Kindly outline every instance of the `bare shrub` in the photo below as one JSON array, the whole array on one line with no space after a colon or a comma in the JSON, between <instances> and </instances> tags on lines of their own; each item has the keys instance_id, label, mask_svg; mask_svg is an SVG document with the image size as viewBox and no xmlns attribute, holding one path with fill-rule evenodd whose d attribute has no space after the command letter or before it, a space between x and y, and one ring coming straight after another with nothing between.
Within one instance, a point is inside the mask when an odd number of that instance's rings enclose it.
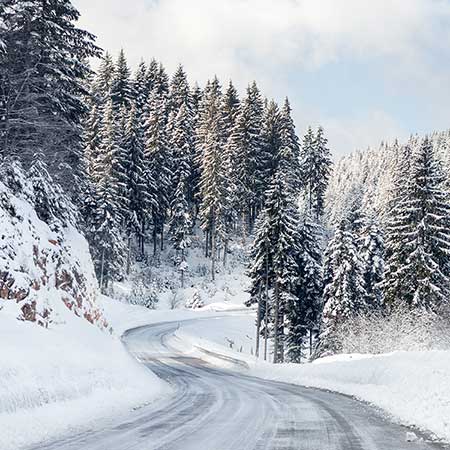
<instances>
[{"instance_id":1,"label":"bare shrub","mask_svg":"<svg viewBox=\"0 0 450 450\"><path fill-rule=\"evenodd\" d=\"M404 306L397 307L388 313L379 312L359 316L342 324L333 334L333 341L342 353L351 353L376 354L400 351L450 350L450 307L437 313L423 310L414 310Z\"/></svg>"}]
</instances>

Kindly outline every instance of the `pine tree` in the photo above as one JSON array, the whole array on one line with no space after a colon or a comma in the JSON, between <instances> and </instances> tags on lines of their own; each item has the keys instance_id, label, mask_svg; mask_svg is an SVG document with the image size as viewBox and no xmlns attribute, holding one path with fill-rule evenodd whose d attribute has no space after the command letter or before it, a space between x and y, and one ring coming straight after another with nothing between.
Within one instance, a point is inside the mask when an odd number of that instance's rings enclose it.
<instances>
[{"instance_id":1,"label":"pine tree","mask_svg":"<svg viewBox=\"0 0 450 450\"><path fill-rule=\"evenodd\" d=\"M192 119L187 105L182 104L177 113L172 113L170 117L168 126L169 134L169 146L171 151L172 167L172 173L171 188L174 194L181 179L184 183L187 195L186 200L191 207L194 201L195 190L191 183L193 179L194 141L194 133L192 125Z\"/></svg>"},{"instance_id":2,"label":"pine tree","mask_svg":"<svg viewBox=\"0 0 450 450\"><path fill-rule=\"evenodd\" d=\"M287 306L287 337L286 342L288 359L292 362L300 362L304 355L305 341L308 335L310 339L309 346L311 355L313 333L318 329L319 315L322 308L323 281L322 274L322 251L321 247L322 231L320 227L309 218L305 218L299 230L299 250L296 256L298 270L298 274L291 299Z\"/></svg>"},{"instance_id":3,"label":"pine tree","mask_svg":"<svg viewBox=\"0 0 450 450\"><path fill-rule=\"evenodd\" d=\"M302 181L304 184L304 191L307 207L310 215L314 216L317 222L323 216L324 210L325 194L330 176L332 163L331 154L327 146L327 140L324 136L323 128L320 126L315 136L310 126L304 138L301 154L301 159Z\"/></svg>"},{"instance_id":4,"label":"pine tree","mask_svg":"<svg viewBox=\"0 0 450 450\"><path fill-rule=\"evenodd\" d=\"M266 196L266 205L264 211L271 230L271 242L273 254L273 290L274 340L274 363L284 362L284 329L287 304L293 301L294 294L293 289L297 281L299 271L296 258L298 253L298 235L300 220L297 207L292 196L287 175L282 170L278 170L270 184Z\"/></svg>"},{"instance_id":5,"label":"pine tree","mask_svg":"<svg viewBox=\"0 0 450 450\"><path fill-rule=\"evenodd\" d=\"M280 114L279 130L280 136L279 141L280 145L278 153L278 163L280 168L286 175L289 179L289 184L293 195L296 195L299 190L300 182L300 171L299 166L300 150L297 137L295 133L295 127L291 115L291 108L287 97Z\"/></svg>"},{"instance_id":6,"label":"pine tree","mask_svg":"<svg viewBox=\"0 0 450 450\"><path fill-rule=\"evenodd\" d=\"M146 203L145 199L146 195L145 167L144 158L144 147L142 130L137 111L136 105L133 103L127 118L125 133L124 148L127 162L126 175L126 179L127 211L126 222L129 233L134 233L139 236L140 244L140 248L142 248L143 230L146 213Z\"/></svg>"},{"instance_id":7,"label":"pine tree","mask_svg":"<svg viewBox=\"0 0 450 450\"><path fill-rule=\"evenodd\" d=\"M132 83L133 87L134 101L136 108L136 114L141 118L143 114L148 101L148 98L150 94L148 79L148 70L146 65L144 61L141 61L135 74Z\"/></svg>"},{"instance_id":8,"label":"pine tree","mask_svg":"<svg viewBox=\"0 0 450 450\"><path fill-rule=\"evenodd\" d=\"M84 154L86 161L86 168L88 176L92 181L97 182L98 180L96 175L95 168L97 161L100 156L100 150L101 142L100 131L101 119L98 106L94 103L84 124Z\"/></svg>"},{"instance_id":9,"label":"pine tree","mask_svg":"<svg viewBox=\"0 0 450 450\"><path fill-rule=\"evenodd\" d=\"M99 56L99 50L94 43L94 37L89 33L76 27L75 23L80 16L69 0L56 0L49 2L38 0L21 1L17 0L3 0L0 21L3 27L2 39L4 43L0 67L0 135L1 139L0 154L14 154L29 166L35 151L42 151L49 166L58 177L71 192L77 187L74 179L79 176L82 147L80 124L83 116L87 111L82 97L87 94L84 83L90 73L87 58ZM58 173L53 169L63 162L65 167L59 169Z\"/></svg>"},{"instance_id":10,"label":"pine tree","mask_svg":"<svg viewBox=\"0 0 450 450\"><path fill-rule=\"evenodd\" d=\"M234 126L235 125L237 116L239 112L240 106L240 102L238 94L236 89L231 81L230 81L227 89L223 97L221 108L221 116L224 142L227 142Z\"/></svg>"},{"instance_id":11,"label":"pine tree","mask_svg":"<svg viewBox=\"0 0 450 450\"><path fill-rule=\"evenodd\" d=\"M348 224L346 220L342 220L338 226L332 239L329 244L325 253L324 272L324 279L325 283L323 298L324 307L319 342L318 353L335 352L339 350L339 345L335 339L335 334L338 330L340 324L366 311L365 304L366 293L364 289L364 280L362 274L362 262L356 248L354 236L348 230Z\"/></svg>"},{"instance_id":12,"label":"pine tree","mask_svg":"<svg viewBox=\"0 0 450 450\"><path fill-rule=\"evenodd\" d=\"M366 300L367 310L379 310L383 304L383 296L382 285L384 278L384 242L382 232L373 218L366 226L363 234L364 238L361 251L363 264L363 274L365 291L367 295Z\"/></svg>"},{"instance_id":13,"label":"pine tree","mask_svg":"<svg viewBox=\"0 0 450 450\"><path fill-rule=\"evenodd\" d=\"M267 160L267 179L270 181L279 165L280 139L280 112L277 104L272 100L267 105L265 109L263 128L262 132L265 156Z\"/></svg>"},{"instance_id":14,"label":"pine tree","mask_svg":"<svg viewBox=\"0 0 450 450\"><path fill-rule=\"evenodd\" d=\"M401 303L416 307L422 307L437 310L448 301L450 293L449 269L450 233L448 228L450 213L447 194L443 188L445 179L439 163L434 154L433 146L429 139L425 138L413 156L409 178L405 180L391 211L387 226L386 241L387 269L386 267L385 292L386 301L390 305Z\"/></svg>"},{"instance_id":15,"label":"pine tree","mask_svg":"<svg viewBox=\"0 0 450 450\"><path fill-rule=\"evenodd\" d=\"M180 253L177 257L176 263L179 269L181 278L181 287L184 288L184 277L187 267L185 250L190 246L191 242L190 236L192 227L192 223L190 215L189 206L187 200L187 192L185 180L182 176L178 182L174 197L171 204L172 216L169 225L169 232L176 251Z\"/></svg>"},{"instance_id":16,"label":"pine tree","mask_svg":"<svg viewBox=\"0 0 450 450\"><path fill-rule=\"evenodd\" d=\"M181 107L184 106L188 114L191 115L192 113L192 103L191 92L187 78L187 76L182 65L179 65L171 81L170 86L169 103L168 107L170 112L177 114Z\"/></svg>"},{"instance_id":17,"label":"pine tree","mask_svg":"<svg viewBox=\"0 0 450 450\"><path fill-rule=\"evenodd\" d=\"M101 128L101 141L100 156L95 167L99 180L96 186L96 208L90 226L88 237L93 255L94 263L100 283L102 289L106 288L108 283L122 274L125 261L124 259L125 251L123 240L120 234L120 226L123 219L122 210L123 199L120 194L125 191L126 187L121 180L121 174L123 170L119 165L119 160L118 156L121 150L117 141L117 132L112 99L107 102Z\"/></svg>"},{"instance_id":18,"label":"pine tree","mask_svg":"<svg viewBox=\"0 0 450 450\"><path fill-rule=\"evenodd\" d=\"M116 111L120 110L123 107L129 108L134 95L130 78L131 73L128 67L126 57L123 48L119 54L115 67L114 74L111 84L111 98Z\"/></svg>"},{"instance_id":19,"label":"pine tree","mask_svg":"<svg viewBox=\"0 0 450 450\"><path fill-rule=\"evenodd\" d=\"M247 95L241 107L240 113L236 119L235 125L229 138L229 151L230 157L233 162L234 171L233 178L236 182L236 204L245 220L247 228L251 230L262 205L262 201L267 181L265 177L265 160L262 155L263 143L261 131L262 127L262 121L263 105L260 93L254 82L247 90Z\"/></svg>"},{"instance_id":20,"label":"pine tree","mask_svg":"<svg viewBox=\"0 0 450 450\"><path fill-rule=\"evenodd\" d=\"M94 98L98 106L100 107L106 103L111 96L111 92L114 76L115 78L115 65L112 57L110 53L106 52L103 57L94 80L92 89Z\"/></svg>"},{"instance_id":21,"label":"pine tree","mask_svg":"<svg viewBox=\"0 0 450 450\"><path fill-rule=\"evenodd\" d=\"M146 177L148 185L150 214L153 222L153 236L154 254L157 254L157 235L160 234L161 238L161 250L163 247L164 238L163 236L165 223L169 206L170 198L170 184L171 176L170 167L171 163L168 157L168 140L166 132L166 98L154 91L149 98L148 111L148 117L145 127L145 144L144 155L146 163Z\"/></svg>"},{"instance_id":22,"label":"pine tree","mask_svg":"<svg viewBox=\"0 0 450 450\"><path fill-rule=\"evenodd\" d=\"M146 85L147 83L146 89L150 95L153 91L157 83L158 76L159 72L159 65L157 61L153 58L150 63L147 70L146 77Z\"/></svg>"}]
</instances>

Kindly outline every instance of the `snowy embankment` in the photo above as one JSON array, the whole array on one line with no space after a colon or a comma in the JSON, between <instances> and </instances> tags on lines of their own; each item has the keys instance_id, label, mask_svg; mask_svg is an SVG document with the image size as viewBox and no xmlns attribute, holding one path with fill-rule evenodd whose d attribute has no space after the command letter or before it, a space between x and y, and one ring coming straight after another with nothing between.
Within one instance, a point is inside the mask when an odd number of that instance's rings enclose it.
<instances>
[{"instance_id":1,"label":"snowy embankment","mask_svg":"<svg viewBox=\"0 0 450 450\"><path fill-rule=\"evenodd\" d=\"M127 353L118 337L111 335L107 318L97 302L97 287L87 242L66 219L56 216L38 216L35 202L37 194L20 169L15 168L13 188L0 182L0 436L0 450L17 450L66 433L86 430L99 421L123 414L168 392L169 387L148 370L139 364Z\"/></svg>"},{"instance_id":2,"label":"snowy embankment","mask_svg":"<svg viewBox=\"0 0 450 450\"><path fill-rule=\"evenodd\" d=\"M61 310L60 318L67 322L63 325L45 329L31 323L9 320L0 313L0 338L1 342L0 359L0 449L13 450L64 434L86 430L94 423L128 413L131 409L147 403L168 392L168 387L152 373L138 363L127 353L119 339L113 337L85 321Z\"/></svg>"},{"instance_id":3,"label":"snowy embankment","mask_svg":"<svg viewBox=\"0 0 450 450\"><path fill-rule=\"evenodd\" d=\"M249 374L262 378L330 390L352 396L360 400L370 403L386 412L394 421L432 433L438 438L450 442L450 351L401 352L379 355L342 355L320 359L313 363L300 365L290 364L275 365L256 360L252 355L254 338L254 319L252 315L245 314L240 316L227 316L221 319L215 319L197 324L190 322L181 325L173 342L174 347L178 345L186 351L199 351L203 349L245 362L249 369L245 369ZM216 364L221 364L220 359L211 359L209 354L207 359ZM223 365L229 368L229 364L225 359ZM242 371L242 364L235 367ZM230 341L234 343L230 349Z\"/></svg>"}]
</instances>

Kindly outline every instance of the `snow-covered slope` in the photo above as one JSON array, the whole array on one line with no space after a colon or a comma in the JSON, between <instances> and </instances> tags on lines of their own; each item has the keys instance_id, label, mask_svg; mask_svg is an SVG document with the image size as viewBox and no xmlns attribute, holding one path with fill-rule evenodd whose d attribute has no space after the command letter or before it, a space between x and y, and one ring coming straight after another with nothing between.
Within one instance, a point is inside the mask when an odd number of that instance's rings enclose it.
<instances>
[{"instance_id":1,"label":"snow-covered slope","mask_svg":"<svg viewBox=\"0 0 450 450\"><path fill-rule=\"evenodd\" d=\"M139 364L127 353L119 339L110 333L110 327L102 309L97 303L97 285L86 240L70 222L55 216L42 220L37 213L32 181L28 181L17 166L9 171L14 180L6 178L10 185L0 183L0 450L13 450L68 432L92 426L92 422L127 413L132 409L168 392L168 387L152 373Z\"/></svg>"},{"instance_id":2,"label":"snow-covered slope","mask_svg":"<svg viewBox=\"0 0 450 450\"><path fill-rule=\"evenodd\" d=\"M57 313L62 302L76 315L102 327L108 326L100 310L96 307L95 300L97 286L87 242L75 228L70 219L63 214L55 215L56 208L49 205L54 201L64 201L60 199L45 198L49 202L45 217L46 222L37 216L36 205L39 193L35 189L35 183L41 180L27 180L19 167L13 166L8 173L11 178L7 178L12 188L0 182L0 307L4 314L15 315L18 319L34 322L46 327L53 321L59 321ZM71 205L67 204L64 208L70 209Z\"/></svg>"}]
</instances>

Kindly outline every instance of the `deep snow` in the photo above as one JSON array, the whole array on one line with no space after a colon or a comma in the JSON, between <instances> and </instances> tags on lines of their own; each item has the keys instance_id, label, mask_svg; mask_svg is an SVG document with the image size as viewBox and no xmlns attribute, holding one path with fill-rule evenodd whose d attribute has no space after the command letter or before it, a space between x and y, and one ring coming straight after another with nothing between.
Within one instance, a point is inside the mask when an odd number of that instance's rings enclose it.
<instances>
[{"instance_id":1,"label":"deep snow","mask_svg":"<svg viewBox=\"0 0 450 450\"><path fill-rule=\"evenodd\" d=\"M73 432L86 430L100 419L105 420L127 413L132 409L170 392L169 387L129 355L118 338L114 337L83 320L75 317L63 306L59 317L65 321L64 325L45 329L28 322L19 322L2 313L0 317L0 340L1 344L0 359L0 450L16 450L25 446Z\"/></svg>"}]
</instances>

